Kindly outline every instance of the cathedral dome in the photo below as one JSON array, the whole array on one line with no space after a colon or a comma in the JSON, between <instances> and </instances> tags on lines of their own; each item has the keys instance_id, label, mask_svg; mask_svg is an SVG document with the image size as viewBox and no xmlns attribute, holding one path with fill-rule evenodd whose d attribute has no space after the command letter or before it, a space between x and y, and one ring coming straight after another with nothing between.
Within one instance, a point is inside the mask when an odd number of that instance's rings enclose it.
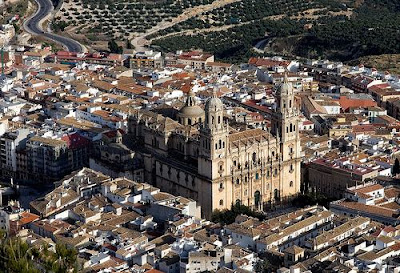
<instances>
[{"instance_id":1,"label":"cathedral dome","mask_svg":"<svg viewBox=\"0 0 400 273\"><path fill-rule=\"evenodd\" d=\"M204 111L200 106L196 105L192 106L184 106L179 112L179 116L184 117L199 117L204 116Z\"/></svg>"},{"instance_id":2,"label":"cathedral dome","mask_svg":"<svg viewBox=\"0 0 400 273\"><path fill-rule=\"evenodd\" d=\"M213 111L223 111L224 108L223 103L216 95L215 92L213 96L214 97L209 98L206 103L205 106L205 110L206 112Z\"/></svg>"},{"instance_id":3,"label":"cathedral dome","mask_svg":"<svg viewBox=\"0 0 400 273\"><path fill-rule=\"evenodd\" d=\"M192 89L188 93L188 94L185 106L181 108L177 115L178 119L179 122L184 125L193 125L197 123L201 123L204 120L205 114L204 110L199 106L196 104L195 95Z\"/></svg>"}]
</instances>

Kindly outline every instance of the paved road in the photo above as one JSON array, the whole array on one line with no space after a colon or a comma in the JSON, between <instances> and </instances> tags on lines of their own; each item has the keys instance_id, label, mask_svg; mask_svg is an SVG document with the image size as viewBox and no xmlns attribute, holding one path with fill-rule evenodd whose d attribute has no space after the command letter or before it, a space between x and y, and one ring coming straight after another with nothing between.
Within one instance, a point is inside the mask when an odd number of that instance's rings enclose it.
<instances>
[{"instance_id":1,"label":"paved road","mask_svg":"<svg viewBox=\"0 0 400 273\"><path fill-rule=\"evenodd\" d=\"M82 46L77 42L69 38L43 31L40 25L41 21L53 11L53 5L50 0L35 0L38 5L38 11L24 23L24 28L29 32L38 35L43 36L60 44L64 46L68 51L75 52L82 52L83 50Z\"/></svg>"}]
</instances>

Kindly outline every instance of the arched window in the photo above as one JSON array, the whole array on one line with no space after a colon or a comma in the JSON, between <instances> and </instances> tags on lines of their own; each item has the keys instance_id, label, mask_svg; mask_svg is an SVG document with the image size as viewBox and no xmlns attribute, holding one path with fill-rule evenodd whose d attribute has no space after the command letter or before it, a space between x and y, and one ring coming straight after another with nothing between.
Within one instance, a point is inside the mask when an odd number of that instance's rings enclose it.
<instances>
[{"instance_id":1,"label":"arched window","mask_svg":"<svg viewBox=\"0 0 400 273\"><path fill-rule=\"evenodd\" d=\"M192 125L192 120L190 119L188 119L188 125Z\"/></svg>"},{"instance_id":2,"label":"arched window","mask_svg":"<svg viewBox=\"0 0 400 273\"><path fill-rule=\"evenodd\" d=\"M255 173L257 174L255 176L257 181L259 178L259 173Z\"/></svg>"},{"instance_id":3,"label":"arched window","mask_svg":"<svg viewBox=\"0 0 400 273\"><path fill-rule=\"evenodd\" d=\"M239 199L237 199L235 203L236 206L240 206L241 204L241 200Z\"/></svg>"},{"instance_id":4,"label":"arched window","mask_svg":"<svg viewBox=\"0 0 400 273\"><path fill-rule=\"evenodd\" d=\"M222 144L222 147L225 148L225 142L222 142L223 146Z\"/></svg>"},{"instance_id":5,"label":"arched window","mask_svg":"<svg viewBox=\"0 0 400 273\"><path fill-rule=\"evenodd\" d=\"M212 117L212 124L214 124L214 119L215 119L213 115Z\"/></svg>"},{"instance_id":6,"label":"arched window","mask_svg":"<svg viewBox=\"0 0 400 273\"><path fill-rule=\"evenodd\" d=\"M219 205L222 206L223 206L223 199L222 199L219 201Z\"/></svg>"},{"instance_id":7,"label":"arched window","mask_svg":"<svg viewBox=\"0 0 400 273\"><path fill-rule=\"evenodd\" d=\"M296 130L296 126L294 124L293 126L293 132L297 131Z\"/></svg>"},{"instance_id":8,"label":"arched window","mask_svg":"<svg viewBox=\"0 0 400 273\"><path fill-rule=\"evenodd\" d=\"M293 127L291 123L290 125L290 132L292 132L293 131Z\"/></svg>"},{"instance_id":9,"label":"arched window","mask_svg":"<svg viewBox=\"0 0 400 273\"><path fill-rule=\"evenodd\" d=\"M222 117L218 116L218 124L222 123L221 122L221 118Z\"/></svg>"},{"instance_id":10,"label":"arched window","mask_svg":"<svg viewBox=\"0 0 400 273\"><path fill-rule=\"evenodd\" d=\"M220 138L219 143L219 149L223 148L222 147L222 140Z\"/></svg>"},{"instance_id":11,"label":"arched window","mask_svg":"<svg viewBox=\"0 0 400 273\"><path fill-rule=\"evenodd\" d=\"M221 189L225 188L223 186L223 183L220 183L219 188Z\"/></svg>"},{"instance_id":12,"label":"arched window","mask_svg":"<svg viewBox=\"0 0 400 273\"><path fill-rule=\"evenodd\" d=\"M236 184L239 185L240 183L240 179L238 177L236 180Z\"/></svg>"},{"instance_id":13,"label":"arched window","mask_svg":"<svg viewBox=\"0 0 400 273\"><path fill-rule=\"evenodd\" d=\"M253 151L252 159L255 163L256 159L256 155L257 156L255 151L254 153Z\"/></svg>"},{"instance_id":14,"label":"arched window","mask_svg":"<svg viewBox=\"0 0 400 273\"><path fill-rule=\"evenodd\" d=\"M216 142L215 147L215 149L218 149L218 144Z\"/></svg>"},{"instance_id":15,"label":"arched window","mask_svg":"<svg viewBox=\"0 0 400 273\"><path fill-rule=\"evenodd\" d=\"M293 181L290 181L289 186L292 187L293 187Z\"/></svg>"},{"instance_id":16,"label":"arched window","mask_svg":"<svg viewBox=\"0 0 400 273\"><path fill-rule=\"evenodd\" d=\"M292 106L292 101L290 99L289 104L289 108L293 107Z\"/></svg>"}]
</instances>

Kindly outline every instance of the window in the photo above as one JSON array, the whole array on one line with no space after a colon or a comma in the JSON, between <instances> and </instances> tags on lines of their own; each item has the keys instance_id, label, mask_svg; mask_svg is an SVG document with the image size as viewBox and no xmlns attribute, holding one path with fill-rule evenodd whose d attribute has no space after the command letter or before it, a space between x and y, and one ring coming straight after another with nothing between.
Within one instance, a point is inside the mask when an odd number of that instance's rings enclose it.
<instances>
[{"instance_id":1,"label":"window","mask_svg":"<svg viewBox=\"0 0 400 273\"><path fill-rule=\"evenodd\" d=\"M257 181L259 178L259 173L256 173L256 174L257 175L255 176Z\"/></svg>"},{"instance_id":2,"label":"window","mask_svg":"<svg viewBox=\"0 0 400 273\"><path fill-rule=\"evenodd\" d=\"M290 181L289 186L292 187L293 187L293 181Z\"/></svg>"},{"instance_id":3,"label":"window","mask_svg":"<svg viewBox=\"0 0 400 273\"><path fill-rule=\"evenodd\" d=\"M223 206L223 202L222 198L219 202L219 205L222 206Z\"/></svg>"},{"instance_id":4,"label":"window","mask_svg":"<svg viewBox=\"0 0 400 273\"><path fill-rule=\"evenodd\" d=\"M240 179L238 177L236 180L236 184L239 185L240 183Z\"/></svg>"},{"instance_id":5,"label":"window","mask_svg":"<svg viewBox=\"0 0 400 273\"><path fill-rule=\"evenodd\" d=\"M254 202L256 207L259 207L261 203L260 204L261 198L261 196L260 191L256 191L254 194L254 200L255 198Z\"/></svg>"},{"instance_id":6,"label":"window","mask_svg":"<svg viewBox=\"0 0 400 273\"><path fill-rule=\"evenodd\" d=\"M221 189L225 188L223 186L223 183L220 183L219 188Z\"/></svg>"}]
</instances>

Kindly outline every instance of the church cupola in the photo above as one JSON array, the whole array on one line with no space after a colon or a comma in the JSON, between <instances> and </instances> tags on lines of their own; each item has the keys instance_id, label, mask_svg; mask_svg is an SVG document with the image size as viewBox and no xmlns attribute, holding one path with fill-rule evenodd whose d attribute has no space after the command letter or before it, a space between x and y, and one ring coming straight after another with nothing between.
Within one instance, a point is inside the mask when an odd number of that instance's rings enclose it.
<instances>
[{"instance_id":1,"label":"church cupola","mask_svg":"<svg viewBox=\"0 0 400 273\"><path fill-rule=\"evenodd\" d=\"M214 89L213 95L212 97L208 99L205 105L205 120L204 127L205 129L216 130L221 130L225 127L223 118L224 108L223 102L217 97L217 93Z\"/></svg>"},{"instance_id":2,"label":"church cupola","mask_svg":"<svg viewBox=\"0 0 400 273\"><path fill-rule=\"evenodd\" d=\"M204 111L201 107L196 104L195 94L193 90L190 90L187 95L185 106L181 108L181 109L177 115L178 121L183 125L192 125L199 124L203 122L204 122Z\"/></svg>"}]
</instances>

